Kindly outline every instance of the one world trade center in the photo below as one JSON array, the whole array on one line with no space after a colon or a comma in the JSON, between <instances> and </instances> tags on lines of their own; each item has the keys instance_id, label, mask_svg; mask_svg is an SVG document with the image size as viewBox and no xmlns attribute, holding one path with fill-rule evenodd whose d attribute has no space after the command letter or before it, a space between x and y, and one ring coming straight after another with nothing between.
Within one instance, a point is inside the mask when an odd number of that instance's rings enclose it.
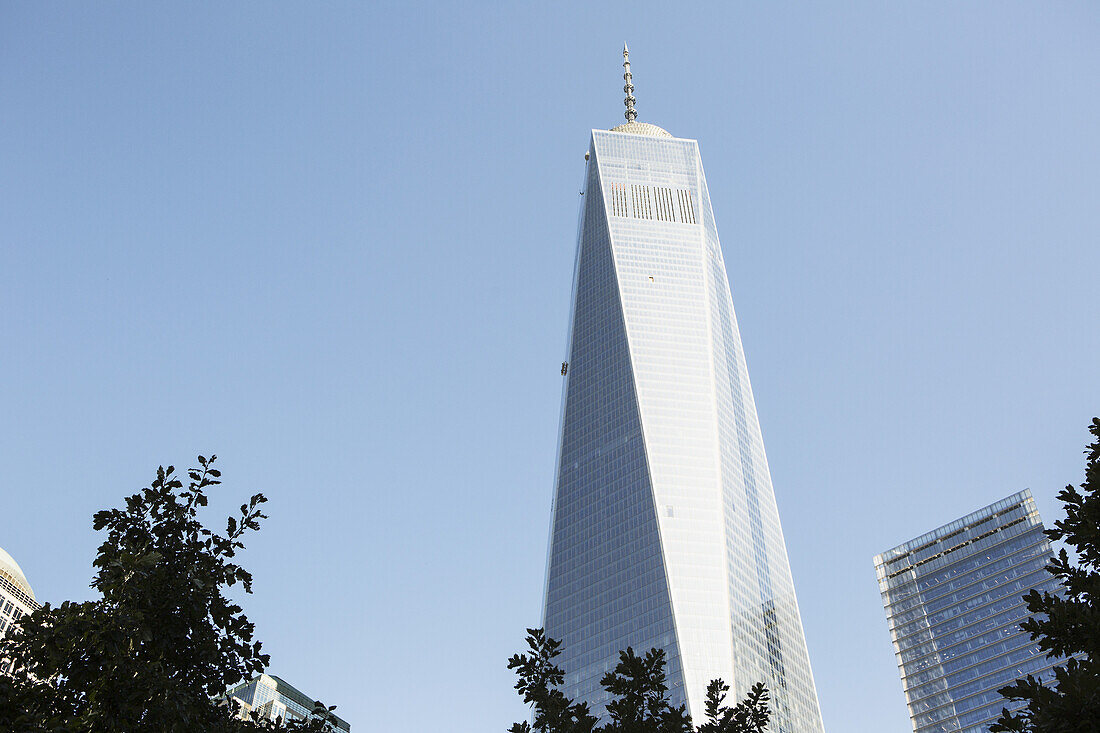
<instances>
[{"instance_id":1,"label":"one world trade center","mask_svg":"<svg viewBox=\"0 0 1100 733\"><path fill-rule=\"evenodd\" d=\"M641 653L653 647L665 649L672 698L701 723L707 682L720 677L730 685L732 700L740 699L756 681L770 689L773 733L821 733L823 727L780 522L716 226L696 140L677 138L659 127L637 121L629 61L624 48L626 123L611 130L593 130L588 153L576 256L556 482L552 513L543 620L548 635L562 640L565 693L601 714L608 700L599 683L629 645Z\"/></svg>"}]
</instances>

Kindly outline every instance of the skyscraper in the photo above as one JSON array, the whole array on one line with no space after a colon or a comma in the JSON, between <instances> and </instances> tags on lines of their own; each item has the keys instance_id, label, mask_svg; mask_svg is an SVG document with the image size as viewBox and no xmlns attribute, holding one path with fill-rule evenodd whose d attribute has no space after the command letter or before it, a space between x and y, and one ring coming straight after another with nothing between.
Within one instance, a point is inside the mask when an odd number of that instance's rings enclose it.
<instances>
[{"instance_id":1,"label":"skyscraper","mask_svg":"<svg viewBox=\"0 0 1100 733\"><path fill-rule=\"evenodd\" d=\"M1022 596L1032 588L1057 593L1058 581L1043 568L1053 556L1032 495L1024 490L874 557L876 570L913 727L917 733L983 733L1005 707L1013 711L1021 704L1007 702L996 690L1028 674L1050 680L1050 669L1057 661L1048 659L1018 626L1029 615Z\"/></svg>"},{"instance_id":2,"label":"skyscraper","mask_svg":"<svg viewBox=\"0 0 1100 733\"><path fill-rule=\"evenodd\" d=\"M611 130L593 130L587 160L578 239L556 479L545 591L544 625L549 635L562 640L566 693L602 713L608 699L598 683L626 647L665 649L672 696L700 721L707 682L721 676L739 698L756 682L766 682L772 696L774 733L813 733L823 728L768 467L709 196L696 141L677 138L655 125L638 122L628 55L624 47L626 123Z\"/></svg>"}]
</instances>

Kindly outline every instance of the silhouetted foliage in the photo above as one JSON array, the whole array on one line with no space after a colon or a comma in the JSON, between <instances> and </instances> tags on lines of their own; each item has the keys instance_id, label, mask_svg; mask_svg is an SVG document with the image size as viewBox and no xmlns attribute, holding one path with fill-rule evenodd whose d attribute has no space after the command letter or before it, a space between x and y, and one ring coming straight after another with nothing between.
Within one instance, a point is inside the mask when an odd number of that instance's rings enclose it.
<instances>
[{"instance_id":1,"label":"silhouetted foliage","mask_svg":"<svg viewBox=\"0 0 1100 733\"><path fill-rule=\"evenodd\" d=\"M691 733L691 721L684 705L673 709L669 700L665 669L665 654L663 649L652 649L642 657L638 657L630 647L620 653L620 659L616 668L601 679L601 686L616 697L606 707L611 720L602 730L608 733Z\"/></svg>"},{"instance_id":2,"label":"silhouetted foliage","mask_svg":"<svg viewBox=\"0 0 1100 733\"><path fill-rule=\"evenodd\" d=\"M725 707L725 701L729 688L722 680L716 679L708 685L705 710L707 722L698 727L698 733L764 733L770 714L768 707L769 697L767 689L763 683L756 683L750 690L747 696L733 708Z\"/></svg>"},{"instance_id":3,"label":"silhouetted foliage","mask_svg":"<svg viewBox=\"0 0 1100 733\"><path fill-rule=\"evenodd\" d=\"M509 659L508 668L515 670L518 678L515 687L525 703L533 707L533 721L514 724L509 730L513 733L591 733L598 719L591 715L586 704L571 702L558 688L564 680L564 673L553 661L560 653L560 641L547 637L542 629L528 629L527 641L529 654L516 654Z\"/></svg>"},{"instance_id":4,"label":"silhouetted foliage","mask_svg":"<svg viewBox=\"0 0 1100 733\"><path fill-rule=\"evenodd\" d=\"M1049 687L1030 676L998 691L1009 700L1026 701L1026 706L1013 714L1003 709L1001 718L989 730L1035 733L1094 733L1100 730L1100 577L1100 418L1094 418L1090 427L1094 442L1086 448L1085 480L1079 491L1070 484L1057 496L1065 504L1066 516L1045 533L1053 540L1063 540L1075 549L1077 561L1072 563L1064 547L1047 566L1048 571L1060 579L1065 589L1061 596L1033 590L1024 596L1030 613L1037 614L1020 625L1050 658L1069 658L1055 669L1055 683Z\"/></svg>"},{"instance_id":5,"label":"silhouetted foliage","mask_svg":"<svg viewBox=\"0 0 1100 733\"><path fill-rule=\"evenodd\" d=\"M564 680L564 671L553 662L560 653L560 642L545 635L543 629L528 629L527 637L528 653L515 655L508 661L508 669L515 669L518 679L514 687L533 710L532 722L515 723L510 729L511 733L692 733L692 723L685 706L673 707L669 697L665 670L666 662L663 649L652 649L640 658L631 647L621 652L618 666L601 679L601 686L615 697L607 706L608 722L600 726L585 703L577 703L567 698L559 688ZM729 687L720 680L713 680L708 687L706 708L707 722L698 728L699 733L763 733L769 719L768 694L764 684L755 685L746 698L731 709L724 704Z\"/></svg>"},{"instance_id":6,"label":"silhouetted foliage","mask_svg":"<svg viewBox=\"0 0 1100 733\"><path fill-rule=\"evenodd\" d=\"M92 527L107 533L94 562L96 573L91 585L103 597L83 603L65 602L55 608L47 604L28 616L0 644L0 655L14 663L10 675L0 675L0 731L61 733L110 733L128 731L241 733L264 730L325 731L322 720L287 725L237 718L238 706L214 702L228 687L262 672L269 662L243 609L223 595L226 588L239 584L251 594L252 575L234 561L246 532L259 530L265 496L256 493L240 509L240 517L229 517L224 534L205 529L197 514L208 503L207 490L221 482L213 460L198 456L199 467L188 471L189 482L185 488L172 467L160 468L151 486L127 498L124 508L96 512Z\"/></svg>"}]
</instances>

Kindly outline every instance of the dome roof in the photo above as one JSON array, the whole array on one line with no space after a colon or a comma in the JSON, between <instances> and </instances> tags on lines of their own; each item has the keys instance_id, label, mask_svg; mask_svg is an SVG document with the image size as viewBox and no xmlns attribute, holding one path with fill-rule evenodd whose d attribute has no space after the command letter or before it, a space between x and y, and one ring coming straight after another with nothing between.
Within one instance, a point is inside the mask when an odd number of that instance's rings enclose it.
<instances>
[{"instance_id":1,"label":"dome roof","mask_svg":"<svg viewBox=\"0 0 1100 733\"><path fill-rule=\"evenodd\" d=\"M18 563L2 548L0 548L0 573L9 576L13 581L33 599L35 599L34 593L26 579Z\"/></svg>"},{"instance_id":2,"label":"dome roof","mask_svg":"<svg viewBox=\"0 0 1100 733\"><path fill-rule=\"evenodd\" d=\"M618 132L632 134L653 136L660 137L673 137L669 132L655 125L635 121L631 121L611 129L612 132Z\"/></svg>"}]
</instances>

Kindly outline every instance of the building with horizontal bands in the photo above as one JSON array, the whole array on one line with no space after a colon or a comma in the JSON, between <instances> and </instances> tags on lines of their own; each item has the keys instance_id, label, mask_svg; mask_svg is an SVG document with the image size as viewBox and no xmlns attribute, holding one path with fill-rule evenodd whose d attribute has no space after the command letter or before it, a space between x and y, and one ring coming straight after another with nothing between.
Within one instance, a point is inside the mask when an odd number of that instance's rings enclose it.
<instances>
[{"instance_id":1,"label":"building with horizontal bands","mask_svg":"<svg viewBox=\"0 0 1100 733\"><path fill-rule=\"evenodd\" d=\"M4 550L0 547L0 638L6 636L14 623L25 614L31 613L39 608L33 591L18 563ZM0 672L6 672L11 664L8 660L0 660Z\"/></svg>"},{"instance_id":2,"label":"building with horizontal bands","mask_svg":"<svg viewBox=\"0 0 1100 733\"><path fill-rule=\"evenodd\" d=\"M1026 675L1052 680L1051 668L1060 660L1050 660L1018 625L1029 615L1022 596L1032 589L1057 593L1062 586L1044 567L1054 557L1031 493L1019 492L874 557L878 580L913 727L916 733L983 733L1005 708L1016 710L1023 703L1009 703L997 690Z\"/></svg>"}]
</instances>

